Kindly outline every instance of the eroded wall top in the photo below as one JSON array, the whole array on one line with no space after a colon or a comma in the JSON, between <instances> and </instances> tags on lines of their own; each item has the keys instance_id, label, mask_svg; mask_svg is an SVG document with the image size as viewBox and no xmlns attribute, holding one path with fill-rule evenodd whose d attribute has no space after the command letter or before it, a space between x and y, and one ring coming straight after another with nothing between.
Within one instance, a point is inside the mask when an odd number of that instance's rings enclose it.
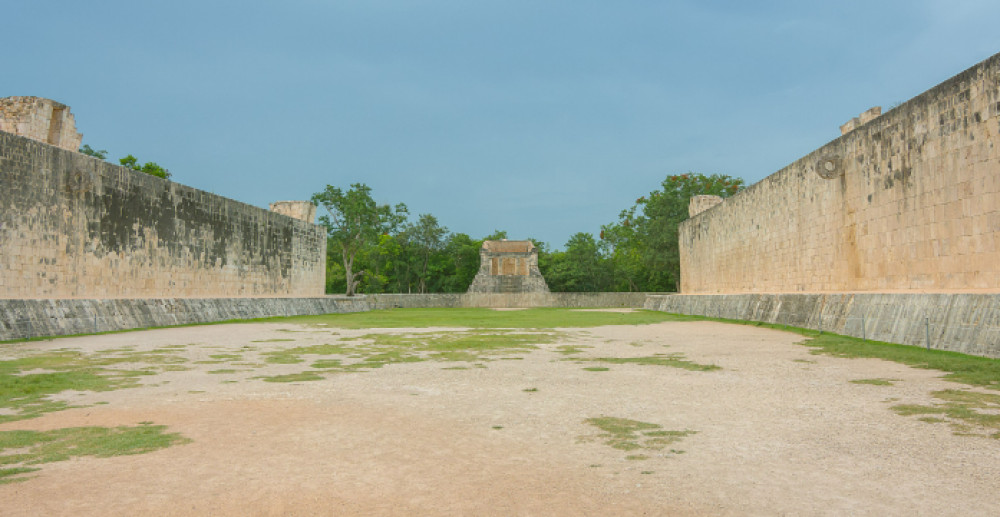
<instances>
[{"instance_id":1,"label":"eroded wall top","mask_svg":"<svg viewBox=\"0 0 1000 517\"><path fill-rule=\"evenodd\" d=\"M68 106L49 99L31 96L0 97L0 130L56 146L71 151L77 151L80 147L83 135L77 131L74 117Z\"/></svg>"}]
</instances>

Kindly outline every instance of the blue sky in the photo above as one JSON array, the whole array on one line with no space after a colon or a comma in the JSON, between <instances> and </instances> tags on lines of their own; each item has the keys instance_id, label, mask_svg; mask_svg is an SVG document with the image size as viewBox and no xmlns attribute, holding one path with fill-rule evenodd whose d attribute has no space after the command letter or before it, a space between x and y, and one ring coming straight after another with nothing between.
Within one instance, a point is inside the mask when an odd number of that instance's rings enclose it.
<instances>
[{"instance_id":1,"label":"blue sky","mask_svg":"<svg viewBox=\"0 0 1000 517\"><path fill-rule=\"evenodd\" d=\"M381 203L407 203L413 217L430 212L451 230L480 238L500 228L514 238L535 237L559 249L574 232L594 232L671 174L690 171L733 175L754 183L840 135L838 126L871 106L902 102L1000 51L1000 3L995 0L806 2L800 1L530 1L410 0L241 2L175 0L170 2L33 0L7 3L2 12L6 49L0 80L0 95L38 95L69 104L86 143L116 159L129 153L169 168L175 181L262 207L275 200L307 199L327 184L367 183Z\"/></svg>"}]
</instances>

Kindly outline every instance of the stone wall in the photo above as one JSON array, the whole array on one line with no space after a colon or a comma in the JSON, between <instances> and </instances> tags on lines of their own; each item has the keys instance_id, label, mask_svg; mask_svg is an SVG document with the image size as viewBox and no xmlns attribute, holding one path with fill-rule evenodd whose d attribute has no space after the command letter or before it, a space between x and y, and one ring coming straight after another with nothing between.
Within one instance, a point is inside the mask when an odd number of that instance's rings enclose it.
<instances>
[{"instance_id":1,"label":"stone wall","mask_svg":"<svg viewBox=\"0 0 1000 517\"><path fill-rule=\"evenodd\" d=\"M825 331L872 340L917 346L1000 359L1000 294L932 294L840 293L835 294L754 294L649 296L645 304L646 309L672 313L771 323Z\"/></svg>"},{"instance_id":2,"label":"stone wall","mask_svg":"<svg viewBox=\"0 0 1000 517\"><path fill-rule=\"evenodd\" d=\"M270 296L315 296L324 294L326 233L318 226L22 137L0 131L0 244L0 298L38 299L61 298L195 298Z\"/></svg>"},{"instance_id":3,"label":"stone wall","mask_svg":"<svg viewBox=\"0 0 1000 517\"><path fill-rule=\"evenodd\" d=\"M66 105L48 99L37 97L0 97L0 130L49 144L71 151L77 151L80 147L83 135L76 130L75 119Z\"/></svg>"},{"instance_id":4,"label":"stone wall","mask_svg":"<svg viewBox=\"0 0 1000 517\"><path fill-rule=\"evenodd\" d=\"M1000 53L911 100L863 124L722 203L682 223L680 230L681 292L692 293L887 291L1000 291Z\"/></svg>"},{"instance_id":5,"label":"stone wall","mask_svg":"<svg viewBox=\"0 0 1000 517\"><path fill-rule=\"evenodd\" d=\"M330 297L304 298L211 298L97 299L0 300L0 341L8 340L132 329L282 316L309 315L366 311L371 309L370 302L360 298Z\"/></svg>"},{"instance_id":6,"label":"stone wall","mask_svg":"<svg viewBox=\"0 0 1000 517\"><path fill-rule=\"evenodd\" d=\"M480 268L468 289L467 293L548 293L549 289L538 267L538 259L537 250L531 241L488 240L484 242L480 251L481 261Z\"/></svg>"},{"instance_id":7,"label":"stone wall","mask_svg":"<svg viewBox=\"0 0 1000 517\"><path fill-rule=\"evenodd\" d=\"M395 294L285 298L163 298L127 299L0 299L0 341L107 331L282 316L328 314L399 308L524 307L592 307L641 308L648 293L531 293L526 294Z\"/></svg>"},{"instance_id":8,"label":"stone wall","mask_svg":"<svg viewBox=\"0 0 1000 517\"><path fill-rule=\"evenodd\" d=\"M316 205L308 201L278 201L270 203L269 207L271 211L297 219L311 224L315 224L316 214Z\"/></svg>"}]
</instances>

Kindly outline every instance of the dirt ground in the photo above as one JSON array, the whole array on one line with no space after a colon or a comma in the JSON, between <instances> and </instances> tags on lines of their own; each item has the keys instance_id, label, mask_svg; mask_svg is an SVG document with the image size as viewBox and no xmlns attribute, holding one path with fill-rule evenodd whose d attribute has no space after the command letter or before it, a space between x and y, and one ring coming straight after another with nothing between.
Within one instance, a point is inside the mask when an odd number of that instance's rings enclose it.
<instances>
[{"instance_id":1,"label":"dirt ground","mask_svg":"<svg viewBox=\"0 0 1000 517\"><path fill-rule=\"evenodd\" d=\"M188 370L163 372L143 379L143 386L107 392L65 394L75 404L105 403L0 425L2 430L131 425L152 421L193 441L142 455L101 458L86 457L46 464L27 481L0 485L0 515L557 515L996 515L1000 504L1000 439L955 435L950 427L893 413L893 404L933 404L932 390L967 388L939 379L941 373L883 361L811 355L798 334L710 322L676 322L650 325L565 329L561 340L515 356L472 364L432 361L395 364L367 371L325 374L322 380L285 383L264 382L259 376L305 371L309 364L264 364L259 354L284 347L320 344L373 332L276 324L242 324L166 329L10 345L2 354L71 348L89 351L134 346L137 351L182 344ZM599 431L584 420L605 415L658 424L665 430L695 431L665 449L644 451L642 460L593 438ZM682 354L685 360L722 367L711 372L656 365L588 363L585 358L649 356L656 353ZM218 364L210 356L240 351L243 362ZM853 384L851 379L898 378L891 386ZM561 345L588 346L569 356Z\"/></svg>"}]
</instances>

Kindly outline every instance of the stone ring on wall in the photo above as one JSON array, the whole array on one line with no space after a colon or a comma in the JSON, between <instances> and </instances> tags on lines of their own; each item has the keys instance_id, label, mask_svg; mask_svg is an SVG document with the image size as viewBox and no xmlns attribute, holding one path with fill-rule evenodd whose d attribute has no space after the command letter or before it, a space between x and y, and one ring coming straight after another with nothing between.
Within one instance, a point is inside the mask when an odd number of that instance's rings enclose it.
<instances>
[{"instance_id":1,"label":"stone ring on wall","mask_svg":"<svg viewBox=\"0 0 1000 517\"><path fill-rule=\"evenodd\" d=\"M819 176L824 179L834 179L842 175L844 171L842 165L840 155L832 154L821 157L817 162L815 168L816 171Z\"/></svg>"}]
</instances>

